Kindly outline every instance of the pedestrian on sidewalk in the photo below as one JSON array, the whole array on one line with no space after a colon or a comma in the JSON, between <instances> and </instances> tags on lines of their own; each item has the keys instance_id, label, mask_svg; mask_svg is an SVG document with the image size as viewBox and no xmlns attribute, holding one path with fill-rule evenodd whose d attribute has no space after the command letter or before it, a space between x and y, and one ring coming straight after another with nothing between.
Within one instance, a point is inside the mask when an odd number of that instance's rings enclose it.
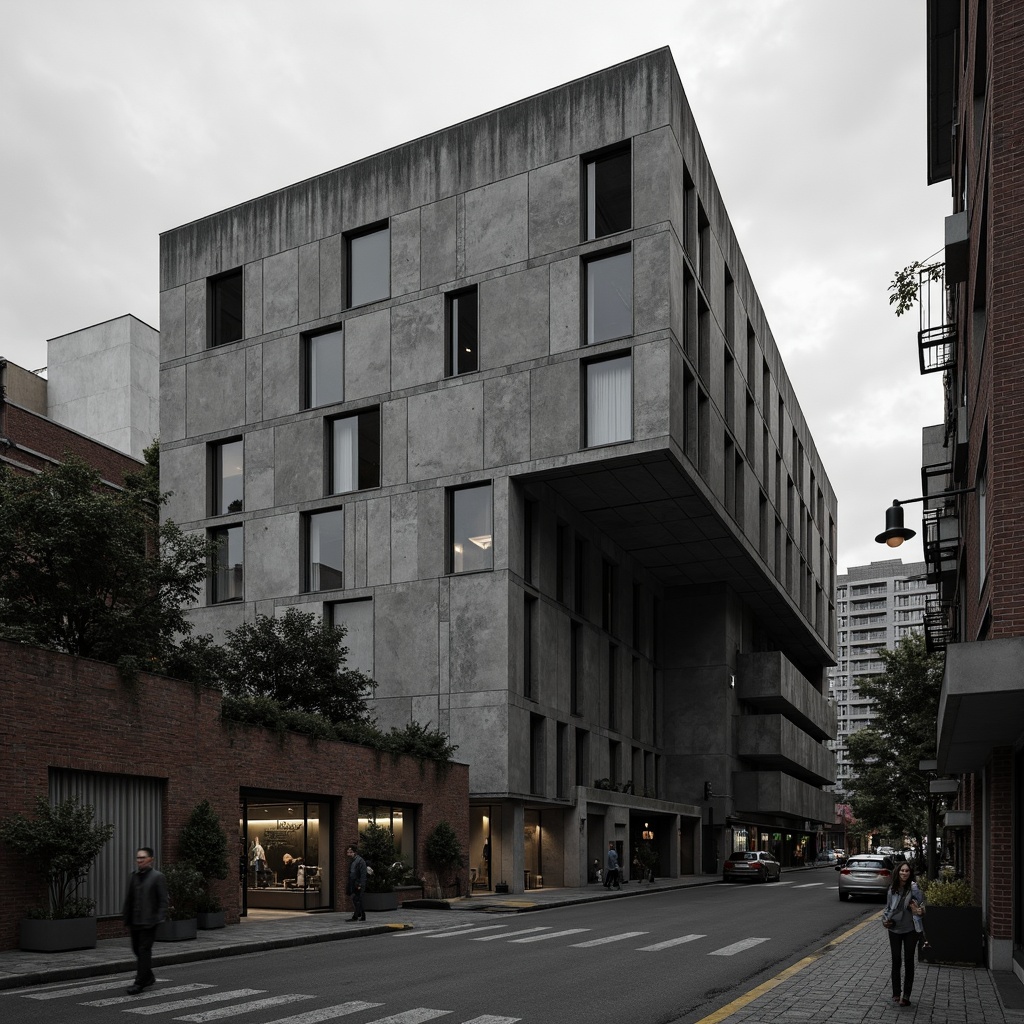
<instances>
[{"instance_id":1,"label":"pedestrian on sidewalk","mask_svg":"<svg viewBox=\"0 0 1024 1024\"><path fill-rule=\"evenodd\" d=\"M134 983L126 990L129 995L137 995L156 981L152 968L152 950L158 925L164 921L168 908L168 893L165 875L153 867L154 854L151 847L138 848L136 855L136 868L130 877L123 909L123 921L130 929L133 954L137 957L137 969Z\"/></svg>"},{"instance_id":2,"label":"pedestrian on sidewalk","mask_svg":"<svg viewBox=\"0 0 1024 1024\"><path fill-rule=\"evenodd\" d=\"M609 890L613 884L616 890L620 889L620 873L618 863L618 856L614 841L609 841L606 857L606 867L604 887Z\"/></svg>"},{"instance_id":3,"label":"pedestrian on sidewalk","mask_svg":"<svg viewBox=\"0 0 1024 1024\"><path fill-rule=\"evenodd\" d=\"M367 879L367 867L364 859L359 855L354 846L350 845L345 851L350 858L349 874L346 892L351 898L353 905L353 914L349 921L366 921L366 916L363 906L362 895L366 887Z\"/></svg>"},{"instance_id":4,"label":"pedestrian on sidewalk","mask_svg":"<svg viewBox=\"0 0 1024 1024\"><path fill-rule=\"evenodd\" d=\"M924 929L920 918L925 914L925 902L923 894L913 877L911 865L904 860L894 873L893 881L887 893L886 907L882 915L883 926L888 930L891 956L892 1001L901 1006L909 1006L914 978L914 957L918 934ZM903 962L903 983L901 988L901 958Z\"/></svg>"}]
</instances>

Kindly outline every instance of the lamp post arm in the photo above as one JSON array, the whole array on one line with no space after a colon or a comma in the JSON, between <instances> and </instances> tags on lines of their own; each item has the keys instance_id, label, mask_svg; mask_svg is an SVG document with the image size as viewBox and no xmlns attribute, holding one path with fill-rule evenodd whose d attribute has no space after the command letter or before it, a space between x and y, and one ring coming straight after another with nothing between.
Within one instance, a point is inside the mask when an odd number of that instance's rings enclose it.
<instances>
[{"instance_id":1,"label":"lamp post arm","mask_svg":"<svg viewBox=\"0 0 1024 1024\"><path fill-rule=\"evenodd\" d=\"M935 500L972 493L976 492L976 487L972 487L940 492L935 494L925 495L909 499L894 499L892 505L898 507L907 504Z\"/></svg>"}]
</instances>

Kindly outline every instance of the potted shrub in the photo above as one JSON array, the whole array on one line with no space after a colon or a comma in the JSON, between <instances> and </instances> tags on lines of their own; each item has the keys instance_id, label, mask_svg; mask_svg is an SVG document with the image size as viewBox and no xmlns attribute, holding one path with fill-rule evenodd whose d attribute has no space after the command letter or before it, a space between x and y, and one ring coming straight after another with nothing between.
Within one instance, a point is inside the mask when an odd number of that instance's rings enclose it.
<instances>
[{"instance_id":1,"label":"potted shrub","mask_svg":"<svg viewBox=\"0 0 1024 1024\"><path fill-rule=\"evenodd\" d=\"M198 929L206 930L225 927L225 914L215 894L210 891L210 884L213 879L224 879L228 876L227 837L208 800L203 800L192 811L182 830L179 842L179 862L193 866L203 878L203 891L196 903Z\"/></svg>"},{"instance_id":2,"label":"potted shrub","mask_svg":"<svg viewBox=\"0 0 1024 1024\"><path fill-rule=\"evenodd\" d=\"M52 952L96 947L96 920L92 913L95 901L78 896L78 892L99 853L113 835L114 825L94 823L94 807L80 804L77 797L70 797L58 804L52 806L45 797L38 797L35 818L16 814L0 822L0 837L9 848L23 857L26 869L41 874L46 884L48 899L45 905L34 909L20 924L19 945L22 950Z\"/></svg>"},{"instance_id":3,"label":"potted shrub","mask_svg":"<svg viewBox=\"0 0 1024 1024\"><path fill-rule=\"evenodd\" d=\"M436 884L435 897L442 900L445 896L445 890L462 865L462 852L455 831L447 821L440 821L427 837L425 848L427 864L434 873Z\"/></svg>"},{"instance_id":4,"label":"potted shrub","mask_svg":"<svg viewBox=\"0 0 1024 1024\"><path fill-rule=\"evenodd\" d=\"M984 938L981 907L974 904L970 885L963 879L955 879L951 869L946 869L939 879L929 881L924 887L926 904L924 927L927 942L919 946L919 957L923 962L934 963L982 965L984 957Z\"/></svg>"},{"instance_id":5,"label":"potted shrub","mask_svg":"<svg viewBox=\"0 0 1024 1024\"><path fill-rule=\"evenodd\" d=\"M382 911L398 909L398 898L394 890L395 883L404 873L404 867L400 862L397 866L393 835L390 829L370 821L360 838L358 849L367 864L368 872L366 891L363 895L363 906L366 911Z\"/></svg>"},{"instance_id":6,"label":"potted shrub","mask_svg":"<svg viewBox=\"0 0 1024 1024\"><path fill-rule=\"evenodd\" d=\"M168 866L165 871L169 901L167 920L157 927L156 941L180 941L195 938L197 933L197 915L199 902L206 892L203 876L194 866L185 862Z\"/></svg>"}]
</instances>

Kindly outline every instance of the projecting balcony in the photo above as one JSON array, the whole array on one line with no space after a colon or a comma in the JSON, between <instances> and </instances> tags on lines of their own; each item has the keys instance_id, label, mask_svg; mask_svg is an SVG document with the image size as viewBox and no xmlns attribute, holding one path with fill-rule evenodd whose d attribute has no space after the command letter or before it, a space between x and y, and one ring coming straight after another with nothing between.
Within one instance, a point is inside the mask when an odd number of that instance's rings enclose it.
<instances>
[{"instance_id":1,"label":"projecting balcony","mask_svg":"<svg viewBox=\"0 0 1024 1024\"><path fill-rule=\"evenodd\" d=\"M808 734L783 716L777 714L743 716L737 719L737 755L760 769L778 769L814 785L832 784L835 780L835 756L822 743L812 740Z\"/></svg>"},{"instance_id":2,"label":"projecting balcony","mask_svg":"<svg viewBox=\"0 0 1024 1024\"><path fill-rule=\"evenodd\" d=\"M737 663L736 696L763 714L780 714L797 726L813 740L834 739L836 735L836 710L826 697L817 691L790 661L780 651L740 654Z\"/></svg>"},{"instance_id":3,"label":"projecting balcony","mask_svg":"<svg viewBox=\"0 0 1024 1024\"><path fill-rule=\"evenodd\" d=\"M945 265L939 264L919 271L918 296L920 315L918 339L920 371L922 375L951 369L956 364L957 334L954 293L947 291L945 280Z\"/></svg>"},{"instance_id":4,"label":"projecting balcony","mask_svg":"<svg viewBox=\"0 0 1024 1024\"><path fill-rule=\"evenodd\" d=\"M733 772L734 805L736 813L743 816L776 815L798 820L807 820L819 822L831 822L834 818L834 794L822 790L780 771L765 771L761 772Z\"/></svg>"}]
</instances>

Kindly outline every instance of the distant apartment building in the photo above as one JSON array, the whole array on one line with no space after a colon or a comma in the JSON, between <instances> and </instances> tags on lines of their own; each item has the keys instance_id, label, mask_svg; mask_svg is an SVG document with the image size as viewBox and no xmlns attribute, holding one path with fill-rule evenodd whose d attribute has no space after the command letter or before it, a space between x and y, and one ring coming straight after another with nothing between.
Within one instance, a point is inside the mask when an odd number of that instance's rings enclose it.
<instances>
[{"instance_id":1,"label":"distant apartment building","mask_svg":"<svg viewBox=\"0 0 1024 1024\"><path fill-rule=\"evenodd\" d=\"M662 875L716 870L732 848L768 848L797 858L832 814L834 711L827 698L827 666L832 662L836 500L761 307L668 50L663 49L172 230L161 236L161 483L174 494L166 512L183 528L222 542L206 596L190 613L198 630L218 635L255 615L299 606L347 628L351 662L376 678L373 709L383 727L426 722L447 732L470 767L470 866L477 887L582 884L613 841L627 866L637 844L652 846ZM374 801L370 786L359 817L416 828L418 809ZM318 781L296 764L296 801L317 793Z\"/></svg>"},{"instance_id":2,"label":"distant apartment building","mask_svg":"<svg viewBox=\"0 0 1024 1024\"><path fill-rule=\"evenodd\" d=\"M882 650L893 650L898 640L911 632L923 633L927 599L936 593L936 587L925 580L926 566L924 562L904 564L899 558L853 567L836 578L837 664L829 670L829 689L837 710L837 736L832 745L836 754L836 798L845 803L851 772L847 742L851 735L874 723L874 704L858 690L859 680L884 672L884 663L878 654Z\"/></svg>"}]
</instances>

